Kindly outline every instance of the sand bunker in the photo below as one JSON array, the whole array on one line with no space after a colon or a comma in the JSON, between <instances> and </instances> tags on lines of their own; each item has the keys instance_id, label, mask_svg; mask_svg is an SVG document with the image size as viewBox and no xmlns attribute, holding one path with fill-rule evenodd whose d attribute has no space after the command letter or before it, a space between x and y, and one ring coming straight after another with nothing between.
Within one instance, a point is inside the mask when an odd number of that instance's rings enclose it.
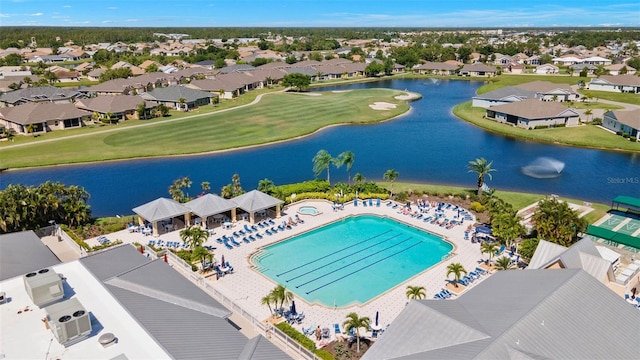
<instances>
[{"instance_id":1,"label":"sand bunker","mask_svg":"<svg viewBox=\"0 0 640 360\"><path fill-rule=\"evenodd\" d=\"M394 109L398 106L397 105L385 102L376 102L368 106L374 110L387 110Z\"/></svg>"},{"instance_id":2,"label":"sand bunker","mask_svg":"<svg viewBox=\"0 0 640 360\"><path fill-rule=\"evenodd\" d=\"M353 91L351 90L333 90L332 93L343 93Z\"/></svg>"}]
</instances>

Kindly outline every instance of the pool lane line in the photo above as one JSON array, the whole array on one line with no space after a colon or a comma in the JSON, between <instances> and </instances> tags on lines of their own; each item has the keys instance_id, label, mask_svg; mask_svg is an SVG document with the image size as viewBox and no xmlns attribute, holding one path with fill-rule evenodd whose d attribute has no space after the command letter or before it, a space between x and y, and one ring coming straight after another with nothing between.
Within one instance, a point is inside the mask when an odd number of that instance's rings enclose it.
<instances>
[{"instance_id":1,"label":"pool lane line","mask_svg":"<svg viewBox=\"0 0 640 360\"><path fill-rule=\"evenodd\" d=\"M372 245L363 248L337 259L331 260L331 263L325 265L308 271L304 273L298 275L292 278L285 280L285 282L291 281L308 274L322 269L332 263L338 261L342 260L349 257L360 253L368 249L372 248L402 235L402 232L391 237L385 239ZM319 260L323 259L331 255L336 254L335 253L325 256Z\"/></svg>"},{"instance_id":2,"label":"pool lane line","mask_svg":"<svg viewBox=\"0 0 640 360\"><path fill-rule=\"evenodd\" d=\"M412 239L414 237L409 237L397 243L368 255L360 259L338 268L331 271L308 281L304 283L297 285L296 288L298 288L305 285L320 279L336 272L353 265L365 260L375 255L388 250L401 244Z\"/></svg>"},{"instance_id":3,"label":"pool lane line","mask_svg":"<svg viewBox=\"0 0 640 360\"><path fill-rule=\"evenodd\" d=\"M406 248L388 256L379 260L378 262L372 263L359 269L352 272L332 281L314 289L309 291L310 292L305 292L307 295L313 292L329 285L350 276L365 269L377 264L382 261L399 254L409 249L422 243L421 241L418 242Z\"/></svg>"},{"instance_id":4,"label":"pool lane line","mask_svg":"<svg viewBox=\"0 0 640 360\"><path fill-rule=\"evenodd\" d=\"M296 267L282 273L275 275L278 277L285 274L303 267L321 260L327 257L348 249L350 248L371 240L383 235L384 235L392 231L393 230L388 230L372 237L351 245L326 255L322 257L312 261Z\"/></svg>"}]
</instances>

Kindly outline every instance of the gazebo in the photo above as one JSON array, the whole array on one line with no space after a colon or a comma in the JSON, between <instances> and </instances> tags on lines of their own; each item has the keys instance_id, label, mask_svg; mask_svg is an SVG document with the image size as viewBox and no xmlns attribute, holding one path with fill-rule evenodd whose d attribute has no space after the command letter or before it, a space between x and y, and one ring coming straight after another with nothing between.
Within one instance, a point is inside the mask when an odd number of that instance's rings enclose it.
<instances>
[{"instance_id":1,"label":"gazebo","mask_svg":"<svg viewBox=\"0 0 640 360\"><path fill-rule=\"evenodd\" d=\"M139 217L140 225L144 225L144 220L149 221L152 225L153 233L154 237L159 235L158 228L158 222L163 220L172 219L178 216L185 215L185 223L188 227L190 224L190 209L184 205L171 199L165 198L159 198L150 202L132 209Z\"/></svg>"},{"instance_id":2,"label":"gazebo","mask_svg":"<svg viewBox=\"0 0 640 360\"><path fill-rule=\"evenodd\" d=\"M207 194L183 204L190 209L192 213L202 218L202 227L206 229L207 219L210 216L223 213L227 211L231 211L231 216L232 220L235 220L236 214L236 209L237 205L231 200L226 199L214 194Z\"/></svg>"},{"instance_id":3,"label":"gazebo","mask_svg":"<svg viewBox=\"0 0 640 360\"><path fill-rule=\"evenodd\" d=\"M249 220L251 224L255 223L255 213L264 210L274 207L276 207L276 217L280 217L280 205L285 202L274 197L257 190L253 190L238 196L232 199L235 202L237 207L249 213Z\"/></svg>"}]
</instances>

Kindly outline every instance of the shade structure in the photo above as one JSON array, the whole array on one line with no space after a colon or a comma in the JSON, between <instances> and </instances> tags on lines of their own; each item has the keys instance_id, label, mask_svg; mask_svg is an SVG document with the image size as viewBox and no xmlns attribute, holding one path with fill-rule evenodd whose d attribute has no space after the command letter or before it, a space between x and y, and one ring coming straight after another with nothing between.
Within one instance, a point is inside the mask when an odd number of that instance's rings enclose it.
<instances>
[{"instance_id":1,"label":"shade structure","mask_svg":"<svg viewBox=\"0 0 640 360\"><path fill-rule=\"evenodd\" d=\"M171 199L165 198L159 198L150 202L132 209L133 212L150 222L155 222L168 219L187 214L190 212L189 208Z\"/></svg>"},{"instance_id":2,"label":"shade structure","mask_svg":"<svg viewBox=\"0 0 640 360\"><path fill-rule=\"evenodd\" d=\"M281 200L264 193L257 190L253 190L247 193L237 196L231 200L236 203L238 207L247 212L252 213L270 208L279 205L285 202Z\"/></svg>"},{"instance_id":3,"label":"shade structure","mask_svg":"<svg viewBox=\"0 0 640 360\"><path fill-rule=\"evenodd\" d=\"M190 209L192 213L203 218L213 215L220 214L233 209L237 207L233 201L226 199L214 194L207 194L183 204Z\"/></svg>"},{"instance_id":4,"label":"shade structure","mask_svg":"<svg viewBox=\"0 0 640 360\"><path fill-rule=\"evenodd\" d=\"M489 228L485 226L480 226L476 227L476 232L483 233L489 235L493 234L492 233L492 230Z\"/></svg>"}]
</instances>

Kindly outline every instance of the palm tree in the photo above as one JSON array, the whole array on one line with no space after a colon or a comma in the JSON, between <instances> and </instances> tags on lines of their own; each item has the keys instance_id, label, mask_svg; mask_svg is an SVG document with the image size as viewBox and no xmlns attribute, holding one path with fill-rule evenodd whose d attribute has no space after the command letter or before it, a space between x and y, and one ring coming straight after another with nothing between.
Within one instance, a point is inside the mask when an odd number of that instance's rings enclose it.
<instances>
[{"instance_id":1,"label":"palm tree","mask_svg":"<svg viewBox=\"0 0 640 360\"><path fill-rule=\"evenodd\" d=\"M314 175L317 176L326 170L327 174L327 180L330 186L330 165L335 163L337 161L325 150L323 149L318 151L316 155L312 159L313 163L313 167Z\"/></svg>"},{"instance_id":2,"label":"palm tree","mask_svg":"<svg viewBox=\"0 0 640 360\"><path fill-rule=\"evenodd\" d=\"M139 104L138 103L137 109L138 115L138 119L146 119L146 104L144 101Z\"/></svg>"},{"instance_id":3,"label":"palm tree","mask_svg":"<svg viewBox=\"0 0 640 360\"><path fill-rule=\"evenodd\" d=\"M211 188L210 183L211 182L206 181L202 181L204 182L201 182L201 186L203 194L207 193Z\"/></svg>"},{"instance_id":4,"label":"palm tree","mask_svg":"<svg viewBox=\"0 0 640 360\"><path fill-rule=\"evenodd\" d=\"M458 288L458 284L463 272L466 276L468 273L464 267L459 263L452 263L447 266L447 276L448 278L450 274L454 274L455 280L454 286Z\"/></svg>"},{"instance_id":5,"label":"palm tree","mask_svg":"<svg viewBox=\"0 0 640 360\"><path fill-rule=\"evenodd\" d=\"M467 172L474 172L478 175L477 186L478 188L477 193L478 197L482 195L482 188L484 184L486 175L489 179L493 179L492 178L491 172L498 170L491 168L493 161L489 162L483 158L478 158L468 163L467 168L470 170Z\"/></svg>"},{"instance_id":6,"label":"palm tree","mask_svg":"<svg viewBox=\"0 0 640 360\"><path fill-rule=\"evenodd\" d=\"M194 261L200 261L202 270L204 272L207 266L207 263L212 261L213 257L213 255L210 251L205 248L201 246L196 246L193 250L191 254L191 260Z\"/></svg>"},{"instance_id":7,"label":"palm tree","mask_svg":"<svg viewBox=\"0 0 640 360\"><path fill-rule=\"evenodd\" d=\"M222 99L224 98L225 94L225 90L223 89L219 89L218 94L219 92L219 98Z\"/></svg>"},{"instance_id":8,"label":"palm tree","mask_svg":"<svg viewBox=\"0 0 640 360\"><path fill-rule=\"evenodd\" d=\"M265 193L269 193L274 190L275 185L271 179L266 178L259 181L257 190Z\"/></svg>"},{"instance_id":9,"label":"palm tree","mask_svg":"<svg viewBox=\"0 0 640 360\"><path fill-rule=\"evenodd\" d=\"M593 113L594 112L590 109L587 109L584 113L586 116L587 114L587 121L589 122L591 121L591 117Z\"/></svg>"},{"instance_id":10,"label":"palm tree","mask_svg":"<svg viewBox=\"0 0 640 360\"><path fill-rule=\"evenodd\" d=\"M509 270L514 269L514 265L511 263L511 259L506 256L502 256L496 259L496 268L499 270Z\"/></svg>"},{"instance_id":11,"label":"palm tree","mask_svg":"<svg viewBox=\"0 0 640 360\"><path fill-rule=\"evenodd\" d=\"M186 99L182 97L181 96L178 100L179 107L178 110L183 110L186 100ZM184 110L186 110L185 108Z\"/></svg>"},{"instance_id":12,"label":"palm tree","mask_svg":"<svg viewBox=\"0 0 640 360\"><path fill-rule=\"evenodd\" d=\"M350 171L351 169L355 160L355 154L351 151L345 151L338 156L337 163L338 167L342 165L345 165L348 173L348 183L349 185L351 180Z\"/></svg>"},{"instance_id":13,"label":"palm tree","mask_svg":"<svg viewBox=\"0 0 640 360\"><path fill-rule=\"evenodd\" d=\"M488 259L486 260L486 264L490 264L489 263L494 255L496 253L498 249L496 244L492 242L488 242L486 241L481 244L480 250L481 249L481 254L485 254L485 253L489 255Z\"/></svg>"},{"instance_id":14,"label":"palm tree","mask_svg":"<svg viewBox=\"0 0 640 360\"><path fill-rule=\"evenodd\" d=\"M406 295L408 299L418 299L416 300L424 299L426 296L426 291L425 287L421 286L413 286L409 285L407 288Z\"/></svg>"},{"instance_id":15,"label":"palm tree","mask_svg":"<svg viewBox=\"0 0 640 360\"><path fill-rule=\"evenodd\" d=\"M346 333L350 333L351 329L355 329L356 334L357 348L357 352L360 353L360 338L359 329L362 327L369 328L370 324L370 320L369 317L360 317L354 312L352 312L347 315L346 320L342 323Z\"/></svg>"},{"instance_id":16,"label":"palm tree","mask_svg":"<svg viewBox=\"0 0 640 360\"><path fill-rule=\"evenodd\" d=\"M35 124L30 124L26 125L25 129L28 134L33 134L36 130L37 128Z\"/></svg>"},{"instance_id":17,"label":"palm tree","mask_svg":"<svg viewBox=\"0 0 640 360\"><path fill-rule=\"evenodd\" d=\"M194 249L201 246L208 238L209 234L206 230L199 226L190 226L180 231L180 237L190 248Z\"/></svg>"},{"instance_id":18,"label":"palm tree","mask_svg":"<svg viewBox=\"0 0 640 360\"><path fill-rule=\"evenodd\" d=\"M282 285L277 285L270 293L275 304L277 308L281 308L285 303L288 303L293 300L294 294L290 291L286 290L286 287Z\"/></svg>"},{"instance_id":19,"label":"palm tree","mask_svg":"<svg viewBox=\"0 0 640 360\"><path fill-rule=\"evenodd\" d=\"M266 305L269 309L272 316L274 315L273 310L271 306L272 302L275 306L275 301L272 293L270 293L261 298L261 305Z\"/></svg>"},{"instance_id":20,"label":"palm tree","mask_svg":"<svg viewBox=\"0 0 640 360\"><path fill-rule=\"evenodd\" d=\"M358 184L362 183L366 181L366 179L362 174L358 173L356 173L353 178L354 184Z\"/></svg>"},{"instance_id":21,"label":"palm tree","mask_svg":"<svg viewBox=\"0 0 640 360\"><path fill-rule=\"evenodd\" d=\"M395 169L389 169L383 174L383 178L384 180L389 182L390 184L390 191L392 195L393 193L393 185L394 181L398 178L399 174Z\"/></svg>"}]
</instances>

